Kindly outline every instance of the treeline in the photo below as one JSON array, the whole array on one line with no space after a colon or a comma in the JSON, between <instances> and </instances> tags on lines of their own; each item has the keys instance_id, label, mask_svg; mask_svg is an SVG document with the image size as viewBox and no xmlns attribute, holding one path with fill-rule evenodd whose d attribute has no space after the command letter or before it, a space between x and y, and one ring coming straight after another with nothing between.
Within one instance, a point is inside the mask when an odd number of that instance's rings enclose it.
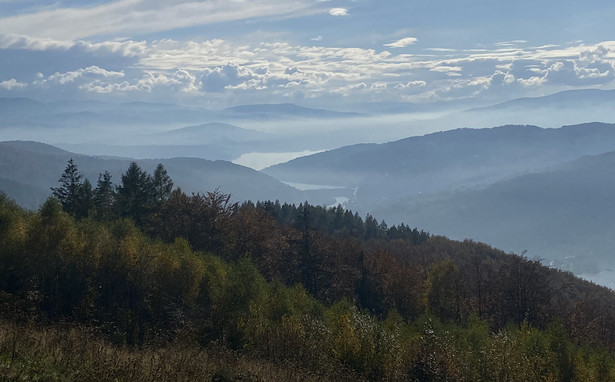
<instances>
[{"instance_id":1,"label":"treeline","mask_svg":"<svg viewBox=\"0 0 615 382\"><path fill-rule=\"evenodd\" d=\"M230 204L230 195L225 195L216 190L206 195L194 194L190 198L179 189L174 190L174 184L163 165L159 164L152 175L140 168L136 162L132 162L127 170L122 176L119 184L114 186L109 171L100 174L95 188L79 171L74 161L70 159L59 180L60 186L52 188L53 194L61 203L64 211L77 218L93 217L99 220L107 220L117 218L131 218L138 226L147 230L156 231L160 214L166 209L181 207L183 202L197 208L204 203L212 203L213 209L227 209L231 212L236 212L239 204ZM259 202L255 205L250 201L244 205L264 210L271 214L279 225L305 226L339 237L352 237L365 240L376 239L405 239L410 238L417 244L426 240L429 234L416 228L412 229L403 223L389 228L384 221L378 223L376 219L368 214L364 221L359 215L341 207L330 208L309 205L308 203L298 205L269 201Z\"/></svg>"},{"instance_id":2,"label":"treeline","mask_svg":"<svg viewBox=\"0 0 615 382\"><path fill-rule=\"evenodd\" d=\"M146 174L133 163L118 186L107 187L113 197L104 206L96 200L101 181L93 191L88 209L70 209L82 197L64 198L59 192L72 184L62 178L57 197L50 199L35 213L22 210L4 196L0 197L0 311L9 318L34 319L41 323L74 322L93 326L114 344L158 345L173 341L195 342L203 346L213 343L278 362L291 362L324 375L348 368L372 380L609 380L615 378L615 299L612 292L521 256L509 255L472 241L456 242L402 226L388 227L339 208L281 205L277 203L232 203L229 196L216 191L206 194L186 195L167 179L165 193L153 193L155 175ZM76 170L76 190L88 189ZM129 179L137 179L140 186L129 189ZM159 166L159 180L165 170ZM81 190L72 195L88 195Z\"/></svg>"}]
</instances>

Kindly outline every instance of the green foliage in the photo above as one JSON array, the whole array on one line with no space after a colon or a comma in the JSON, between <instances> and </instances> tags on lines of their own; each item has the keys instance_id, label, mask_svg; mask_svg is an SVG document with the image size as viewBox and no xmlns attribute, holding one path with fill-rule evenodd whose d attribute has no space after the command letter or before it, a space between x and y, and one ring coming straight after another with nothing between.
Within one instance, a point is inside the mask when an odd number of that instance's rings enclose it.
<instances>
[{"instance_id":1,"label":"green foliage","mask_svg":"<svg viewBox=\"0 0 615 382\"><path fill-rule=\"evenodd\" d=\"M13 293L24 289L24 285L27 275L26 259L22 255L25 249L26 241L26 229L27 221L26 214L7 198L6 195L0 192L0 275L0 290Z\"/></svg>"},{"instance_id":2,"label":"green foliage","mask_svg":"<svg viewBox=\"0 0 615 382\"><path fill-rule=\"evenodd\" d=\"M457 265L452 260L448 260L435 265L429 274L426 285L425 302L427 312L435 315L444 320L452 320L459 321L461 318L461 310L462 290L461 279Z\"/></svg>"}]
</instances>

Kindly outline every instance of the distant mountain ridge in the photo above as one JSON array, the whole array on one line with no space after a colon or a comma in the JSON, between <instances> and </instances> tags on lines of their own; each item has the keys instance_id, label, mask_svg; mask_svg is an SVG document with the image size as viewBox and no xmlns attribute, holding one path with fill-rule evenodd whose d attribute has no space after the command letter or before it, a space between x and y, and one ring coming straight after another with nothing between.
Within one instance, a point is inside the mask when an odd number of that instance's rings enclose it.
<instances>
[{"instance_id":1,"label":"distant mountain ridge","mask_svg":"<svg viewBox=\"0 0 615 382\"><path fill-rule=\"evenodd\" d=\"M53 126L72 125L80 123L99 124L110 123L121 124L132 123L136 124L185 123L195 123L199 124L228 121L235 119L327 118L358 117L359 113L337 111L304 107L289 103L273 104L240 105L220 110L214 110L170 104L140 102L120 103L115 103L92 101L56 101L46 103L23 97L19 98L5 98L0 98L0 111L3 117L0 121L0 127L15 126L32 126L49 125Z\"/></svg>"},{"instance_id":2,"label":"distant mountain ridge","mask_svg":"<svg viewBox=\"0 0 615 382\"><path fill-rule=\"evenodd\" d=\"M198 125L180 128L158 134L158 136L164 138L164 142L168 144L176 143L187 144L198 142L201 144L209 144L221 141L234 142L238 142L262 139L266 135L263 133L246 129L227 123L207 123Z\"/></svg>"},{"instance_id":3,"label":"distant mountain ridge","mask_svg":"<svg viewBox=\"0 0 615 382\"><path fill-rule=\"evenodd\" d=\"M615 104L615 90L587 89L582 89L578 90L572 90L564 91L544 96L534 97L527 97L515 99L505 102L486 107L470 109L467 111L479 111L500 110L516 108L542 108L546 107L565 108L577 108L581 106L597 106L603 104Z\"/></svg>"},{"instance_id":4,"label":"distant mountain ridge","mask_svg":"<svg viewBox=\"0 0 615 382\"><path fill-rule=\"evenodd\" d=\"M586 155L597 154L615 150L615 124L589 123L555 129L545 129L534 126L504 126L488 129L457 129L381 144L363 144L344 147L300 158L264 169L264 173L285 181L310 184L322 184L358 188L358 192L348 195L352 200L356 195L356 208L369 211L381 203L400 197L444 191L451 188L483 185L524 173L540 171L548 167Z\"/></svg>"},{"instance_id":5,"label":"distant mountain ridge","mask_svg":"<svg viewBox=\"0 0 615 382\"><path fill-rule=\"evenodd\" d=\"M66 166L68 159L72 157L80 172L95 186L99 174L107 170L112 174L114 183L118 184L121 174L127 169L132 159L105 158L75 154L49 145L35 142L9 141L0 143L0 187L9 196L25 207L34 209L51 194L50 187L56 187L60 176ZM222 192L231 193L233 200L267 200L276 198L282 201L297 202L304 199L304 195L299 191L257 171L225 161L212 161L196 158L174 158L155 160L137 160L138 164L145 170L152 173L158 163L162 163L177 186L181 187L186 192L207 192L219 188Z\"/></svg>"},{"instance_id":6,"label":"distant mountain ridge","mask_svg":"<svg viewBox=\"0 0 615 382\"><path fill-rule=\"evenodd\" d=\"M330 118L353 117L361 116L355 112L340 112L323 109L317 109L304 107L289 103L283 103L281 104L265 104L241 105L227 108L223 110L224 115L229 117L250 118L255 118L259 119L277 117L283 116L293 118Z\"/></svg>"}]
</instances>

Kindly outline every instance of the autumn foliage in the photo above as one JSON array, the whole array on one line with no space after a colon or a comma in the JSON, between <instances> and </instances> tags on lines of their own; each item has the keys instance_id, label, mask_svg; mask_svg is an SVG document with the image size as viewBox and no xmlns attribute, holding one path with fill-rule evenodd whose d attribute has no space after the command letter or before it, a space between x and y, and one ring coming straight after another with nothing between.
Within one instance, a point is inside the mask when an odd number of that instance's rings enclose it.
<instances>
[{"instance_id":1,"label":"autumn foliage","mask_svg":"<svg viewBox=\"0 0 615 382\"><path fill-rule=\"evenodd\" d=\"M103 215L95 205L83 215L52 197L36 212L25 211L0 195L0 306L6 328L25 321L37 328L79 327L91 334L81 352L85 356L97 346L128 346L131 352L176 346L198 352L225 349L252 360L310 371L321 377L345 375L372 380L467 381L514 381L543 380L564 381L607 380L615 378L615 296L612 291L581 280L568 273L543 266L540 261L502 252L473 241L454 241L402 225L390 227L368 215L365 220L345 209L266 202L237 204L221 192L187 195L178 189L169 190L170 178L157 185L158 193L147 189L156 185L153 177L132 167L132 179L140 182L135 199L126 186L109 187ZM24 361L33 350L24 345L20 354L11 347L13 336L0 335L0 366L10 368Z\"/></svg>"}]
</instances>

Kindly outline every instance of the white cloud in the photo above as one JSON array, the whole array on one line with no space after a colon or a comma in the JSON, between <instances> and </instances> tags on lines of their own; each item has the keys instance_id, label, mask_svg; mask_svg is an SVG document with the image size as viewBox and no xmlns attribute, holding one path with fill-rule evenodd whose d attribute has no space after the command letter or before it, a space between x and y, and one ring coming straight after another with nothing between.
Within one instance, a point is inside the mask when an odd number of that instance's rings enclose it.
<instances>
[{"instance_id":1,"label":"white cloud","mask_svg":"<svg viewBox=\"0 0 615 382\"><path fill-rule=\"evenodd\" d=\"M378 90L380 91L385 90L388 88L388 84L385 82L376 82L372 84L371 83L370 89L373 90Z\"/></svg>"},{"instance_id":2,"label":"white cloud","mask_svg":"<svg viewBox=\"0 0 615 382\"><path fill-rule=\"evenodd\" d=\"M527 43L527 41L525 40L513 40L511 41L507 41L499 42L495 43L496 46L503 47L509 47L516 46Z\"/></svg>"},{"instance_id":3,"label":"white cloud","mask_svg":"<svg viewBox=\"0 0 615 382\"><path fill-rule=\"evenodd\" d=\"M86 82L80 85L79 88L88 92L103 94L107 94L115 92L138 92L153 93L158 91L163 92L169 92L169 90L173 90L184 93L200 94L200 81L194 74L184 70L179 70L169 73L165 73L148 71L144 72L141 78L124 80L120 82L115 82L113 78L97 78L92 81Z\"/></svg>"},{"instance_id":4,"label":"white cloud","mask_svg":"<svg viewBox=\"0 0 615 382\"><path fill-rule=\"evenodd\" d=\"M61 8L0 18L0 34L11 33L62 40L73 40L96 36L124 36L134 34L142 34L221 22L273 16L292 17L317 12L314 3L302 0L279 2L264 0L216 0L202 1L184 0L164 1L138 0L117 0L89 7Z\"/></svg>"},{"instance_id":5,"label":"white cloud","mask_svg":"<svg viewBox=\"0 0 615 382\"><path fill-rule=\"evenodd\" d=\"M521 78L517 80L520 84L526 87L533 87L543 85L546 81L547 80L543 77L538 76L534 76L527 78L528 79Z\"/></svg>"},{"instance_id":6,"label":"white cloud","mask_svg":"<svg viewBox=\"0 0 615 382\"><path fill-rule=\"evenodd\" d=\"M80 69L64 73L56 73L48 77L45 81L56 82L62 85L74 82L78 79L86 76L107 78L112 79L116 79L124 77L124 73L120 72L109 71L96 66L91 66L89 67Z\"/></svg>"},{"instance_id":7,"label":"white cloud","mask_svg":"<svg viewBox=\"0 0 615 382\"><path fill-rule=\"evenodd\" d=\"M357 93L358 92L363 92L367 89L369 89L368 85L364 82L360 82L358 83L352 84L345 86L339 87L334 89L333 88L331 92L335 94L339 94L345 96L349 96Z\"/></svg>"},{"instance_id":8,"label":"white cloud","mask_svg":"<svg viewBox=\"0 0 615 382\"><path fill-rule=\"evenodd\" d=\"M424 50L428 51L441 52L456 52L457 50L458 49L444 48L427 48Z\"/></svg>"},{"instance_id":9,"label":"white cloud","mask_svg":"<svg viewBox=\"0 0 615 382\"><path fill-rule=\"evenodd\" d=\"M249 68L232 63L207 70L205 74L201 78L203 89L208 92L221 92L228 88L231 89L238 89L237 86L258 78L257 74ZM252 88L255 84L253 81Z\"/></svg>"},{"instance_id":10,"label":"white cloud","mask_svg":"<svg viewBox=\"0 0 615 382\"><path fill-rule=\"evenodd\" d=\"M124 92L137 89L127 81L124 81L120 83L105 83L101 81L94 81L83 85L82 84L79 88L86 91L95 93L104 94L108 94L118 92Z\"/></svg>"},{"instance_id":11,"label":"white cloud","mask_svg":"<svg viewBox=\"0 0 615 382\"><path fill-rule=\"evenodd\" d=\"M496 70L489 80L489 86L505 85L509 85L514 83L515 81L515 76L509 72L504 72L500 70Z\"/></svg>"},{"instance_id":12,"label":"white cloud","mask_svg":"<svg viewBox=\"0 0 615 382\"><path fill-rule=\"evenodd\" d=\"M462 67L458 66L437 66L430 69L430 70L434 72L442 72L446 73L451 72L460 72L464 69Z\"/></svg>"},{"instance_id":13,"label":"white cloud","mask_svg":"<svg viewBox=\"0 0 615 382\"><path fill-rule=\"evenodd\" d=\"M347 16L348 14L348 9L346 8L332 8L329 10L329 14L333 16Z\"/></svg>"},{"instance_id":14,"label":"white cloud","mask_svg":"<svg viewBox=\"0 0 615 382\"><path fill-rule=\"evenodd\" d=\"M146 51L147 45L146 41L133 41L129 40L124 42L116 41L108 41L100 43L92 43L84 41L79 41L75 42L75 47L83 48L85 51L92 52L100 51L104 50L112 53L116 53L126 57L137 57L141 55Z\"/></svg>"},{"instance_id":15,"label":"white cloud","mask_svg":"<svg viewBox=\"0 0 615 382\"><path fill-rule=\"evenodd\" d=\"M134 98L140 93L154 99L169 97L187 97L207 95L207 99L255 102L265 97L270 102L286 102L297 94L307 98L333 99L341 96L362 99L406 99L410 97L434 100L485 94L510 97L539 85L545 86L545 91L555 91L577 86L612 87L615 73L615 41L591 45L577 45L530 48L495 47L472 51L432 49L433 54L398 54L392 51L360 48L293 44L287 42L237 43L228 40L182 41L167 39L148 42L127 40L92 43L84 41L68 42L11 35L0 36L0 47L36 51L42 63L48 53L57 59L59 51L67 66L63 69L36 66L31 72L33 83L26 88L51 92L68 88L67 95L79 91L102 94L131 94ZM6 78L27 78L22 73L5 72ZM3 88L14 85L5 81ZM41 72L38 79L33 79L37 72ZM123 60L123 64L117 64L118 58Z\"/></svg>"},{"instance_id":16,"label":"white cloud","mask_svg":"<svg viewBox=\"0 0 615 382\"><path fill-rule=\"evenodd\" d=\"M70 41L63 41L42 37L37 38L24 35L19 35L11 33L3 34L0 33L0 49L19 49L41 51L41 50L56 49L65 50L69 49L75 45L75 43Z\"/></svg>"},{"instance_id":17,"label":"white cloud","mask_svg":"<svg viewBox=\"0 0 615 382\"><path fill-rule=\"evenodd\" d=\"M0 88L7 89L5 90L10 90L22 88L26 87L27 85L26 83L18 82L16 79L12 78L8 80L0 82Z\"/></svg>"},{"instance_id":18,"label":"white cloud","mask_svg":"<svg viewBox=\"0 0 615 382\"><path fill-rule=\"evenodd\" d=\"M406 37L390 43L383 45L386 46L396 48L400 48L407 47L414 44L418 41L418 39L414 37Z\"/></svg>"},{"instance_id":19,"label":"white cloud","mask_svg":"<svg viewBox=\"0 0 615 382\"><path fill-rule=\"evenodd\" d=\"M168 73L182 69L194 79L184 84L184 88L191 87L192 93L227 94L265 94L269 97L290 97L299 90L308 98L332 95L367 97L371 94L387 95L391 97L422 94L431 99L449 99L474 96L486 91L496 92L501 88L501 94L508 94L505 89L520 91L524 88L540 85L602 84L612 80L614 59L609 57L615 49L615 44L603 43L598 46L553 47L554 52L549 49L498 49L473 52L448 52L444 55L418 56L403 54L396 55L389 52L370 49L294 45L283 42L244 46L221 40L185 43L171 40L164 40L147 45L136 67L144 71ZM163 83L155 82L146 88L153 92L162 87ZM130 82L134 89L146 89L141 78L141 84ZM557 62L575 62L566 68ZM566 60L553 60L551 56L571 58Z\"/></svg>"},{"instance_id":20,"label":"white cloud","mask_svg":"<svg viewBox=\"0 0 615 382\"><path fill-rule=\"evenodd\" d=\"M57 50L64 51L75 48L83 51L92 53L101 52L107 52L121 55L127 57L136 57L144 53L147 46L146 41L107 41L99 43L94 43L86 41L67 41L13 34L0 34L0 49L15 49L35 51Z\"/></svg>"},{"instance_id":21,"label":"white cloud","mask_svg":"<svg viewBox=\"0 0 615 382\"><path fill-rule=\"evenodd\" d=\"M405 83L401 83L396 85L395 88L401 89L418 88L422 88L427 86L427 82L419 80L415 81L410 81Z\"/></svg>"},{"instance_id":22,"label":"white cloud","mask_svg":"<svg viewBox=\"0 0 615 382\"><path fill-rule=\"evenodd\" d=\"M610 82L613 78L613 69L602 71L597 67L578 65L581 63L570 60L554 62L545 72L544 79L551 83L571 85L590 85Z\"/></svg>"}]
</instances>

